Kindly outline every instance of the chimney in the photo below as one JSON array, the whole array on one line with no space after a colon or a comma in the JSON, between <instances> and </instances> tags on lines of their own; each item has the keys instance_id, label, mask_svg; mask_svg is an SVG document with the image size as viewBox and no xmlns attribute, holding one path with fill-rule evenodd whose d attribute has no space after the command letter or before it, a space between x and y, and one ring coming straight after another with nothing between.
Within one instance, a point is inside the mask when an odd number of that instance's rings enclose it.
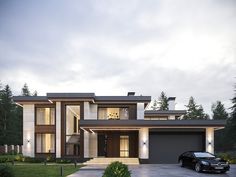
<instances>
[{"instance_id":1,"label":"chimney","mask_svg":"<svg viewBox=\"0 0 236 177\"><path fill-rule=\"evenodd\" d=\"M128 92L127 96L134 96L135 94L135 92Z\"/></svg>"},{"instance_id":2,"label":"chimney","mask_svg":"<svg viewBox=\"0 0 236 177\"><path fill-rule=\"evenodd\" d=\"M169 110L175 110L175 101L176 97L169 97L168 100L168 106Z\"/></svg>"}]
</instances>

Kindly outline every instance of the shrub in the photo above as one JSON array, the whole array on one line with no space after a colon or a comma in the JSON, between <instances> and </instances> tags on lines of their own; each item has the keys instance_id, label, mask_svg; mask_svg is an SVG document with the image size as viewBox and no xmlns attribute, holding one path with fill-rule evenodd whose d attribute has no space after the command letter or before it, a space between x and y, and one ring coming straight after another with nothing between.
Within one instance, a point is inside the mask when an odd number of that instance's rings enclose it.
<instances>
[{"instance_id":1,"label":"shrub","mask_svg":"<svg viewBox=\"0 0 236 177\"><path fill-rule=\"evenodd\" d=\"M3 177L14 177L14 174L12 168L8 167L10 166L4 165L0 165L0 176Z\"/></svg>"},{"instance_id":2,"label":"shrub","mask_svg":"<svg viewBox=\"0 0 236 177\"><path fill-rule=\"evenodd\" d=\"M45 158L37 158L27 157L23 157L22 160L23 162L36 163L41 163L45 161Z\"/></svg>"},{"instance_id":3,"label":"shrub","mask_svg":"<svg viewBox=\"0 0 236 177\"><path fill-rule=\"evenodd\" d=\"M14 160L15 156L13 155L1 155L0 158L0 163L10 162Z\"/></svg>"},{"instance_id":4,"label":"shrub","mask_svg":"<svg viewBox=\"0 0 236 177\"><path fill-rule=\"evenodd\" d=\"M236 163L236 156L235 152L225 152L221 153L217 153L217 156L223 159L228 161L229 163L234 164Z\"/></svg>"},{"instance_id":5,"label":"shrub","mask_svg":"<svg viewBox=\"0 0 236 177\"><path fill-rule=\"evenodd\" d=\"M73 162L69 159L56 159L56 163L71 163Z\"/></svg>"},{"instance_id":6,"label":"shrub","mask_svg":"<svg viewBox=\"0 0 236 177\"><path fill-rule=\"evenodd\" d=\"M122 162L115 161L117 162L114 162L109 165L108 165L103 174L103 177L131 177L131 173L128 169L128 166L124 164L120 163Z\"/></svg>"}]
</instances>

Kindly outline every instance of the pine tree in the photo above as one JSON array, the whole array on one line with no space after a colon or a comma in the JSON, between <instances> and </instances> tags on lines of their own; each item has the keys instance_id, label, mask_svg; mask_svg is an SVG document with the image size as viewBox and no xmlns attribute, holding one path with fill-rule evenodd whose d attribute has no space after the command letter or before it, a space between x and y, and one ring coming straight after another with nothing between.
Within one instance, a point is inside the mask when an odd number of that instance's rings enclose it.
<instances>
[{"instance_id":1,"label":"pine tree","mask_svg":"<svg viewBox=\"0 0 236 177\"><path fill-rule=\"evenodd\" d=\"M27 84L25 83L23 87L21 92L22 96L31 96L29 89Z\"/></svg>"},{"instance_id":2,"label":"pine tree","mask_svg":"<svg viewBox=\"0 0 236 177\"><path fill-rule=\"evenodd\" d=\"M151 105L152 110L157 110L158 108L158 104L157 100L154 100L152 107Z\"/></svg>"},{"instance_id":3,"label":"pine tree","mask_svg":"<svg viewBox=\"0 0 236 177\"><path fill-rule=\"evenodd\" d=\"M232 111L230 115L230 117L228 121L227 120L226 130L226 134L227 138L231 145L231 149L236 149L236 89L235 91L234 98L232 100L233 106L231 107Z\"/></svg>"},{"instance_id":4,"label":"pine tree","mask_svg":"<svg viewBox=\"0 0 236 177\"><path fill-rule=\"evenodd\" d=\"M216 103L212 104L212 111L213 113L212 118L215 120L227 120L228 118L228 114L225 109L224 106L221 102L222 101L216 101ZM215 150L218 151L224 151L227 146L226 147L225 138L225 129L223 129L215 131Z\"/></svg>"},{"instance_id":5,"label":"pine tree","mask_svg":"<svg viewBox=\"0 0 236 177\"><path fill-rule=\"evenodd\" d=\"M189 100L189 101L188 105L184 105L187 107L187 111L186 115L184 115L183 119L209 119L209 117L206 113L205 115L202 105L197 105L193 97L191 96Z\"/></svg>"},{"instance_id":6,"label":"pine tree","mask_svg":"<svg viewBox=\"0 0 236 177\"><path fill-rule=\"evenodd\" d=\"M160 97L159 96L160 106L160 110L168 110L168 99L165 93L165 92L162 91Z\"/></svg>"},{"instance_id":7,"label":"pine tree","mask_svg":"<svg viewBox=\"0 0 236 177\"><path fill-rule=\"evenodd\" d=\"M31 95L33 96L37 96L37 94L38 94L36 90L35 90L33 94Z\"/></svg>"},{"instance_id":8,"label":"pine tree","mask_svg":"<svg viewBox=\"0 0 236 177\"><path fill-rule=\"evenodd\" d=\"M222 119L225 120L228 118L228 114L225 109L224 104L221 103L221 101L217 101L216 103L212 104L212 110L213 114L212 118L216 120Z\"/></svg>"}]
</instances>

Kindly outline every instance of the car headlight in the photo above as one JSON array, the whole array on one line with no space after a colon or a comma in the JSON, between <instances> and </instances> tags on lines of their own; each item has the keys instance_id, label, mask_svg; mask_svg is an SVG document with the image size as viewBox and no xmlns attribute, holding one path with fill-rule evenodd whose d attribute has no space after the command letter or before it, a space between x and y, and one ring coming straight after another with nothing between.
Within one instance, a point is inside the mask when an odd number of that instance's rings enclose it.
<instances>
[{"instance_id":1,"label":"car headlight","mask_svg":"<svg viewBox=\"0 0 236 177\"><path fill-rule=\"evenodd\" d=\"M209 165L209 162L203 161L200 162L204 165Z\"/></svg>"}]
</instances>

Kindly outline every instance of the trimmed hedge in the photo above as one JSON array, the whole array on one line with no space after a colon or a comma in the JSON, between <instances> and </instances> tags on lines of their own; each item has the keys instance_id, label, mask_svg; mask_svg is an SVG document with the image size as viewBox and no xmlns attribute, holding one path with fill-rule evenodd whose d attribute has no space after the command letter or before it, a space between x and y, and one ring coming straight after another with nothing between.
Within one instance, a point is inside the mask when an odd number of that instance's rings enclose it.
<instances>
[{"instance_id":1,"label":"trimmed hedge","mask_svg":"<svg viewBox=\"0 0 236 177\"><path fill-rule=\"evenodd\" d=\"M131 177L131 171L128 170L128 166L120 162L116 161L117 162L114 162L109 165L108 165L103 174L103 177Z\"/></svg>"}]
</instances>

